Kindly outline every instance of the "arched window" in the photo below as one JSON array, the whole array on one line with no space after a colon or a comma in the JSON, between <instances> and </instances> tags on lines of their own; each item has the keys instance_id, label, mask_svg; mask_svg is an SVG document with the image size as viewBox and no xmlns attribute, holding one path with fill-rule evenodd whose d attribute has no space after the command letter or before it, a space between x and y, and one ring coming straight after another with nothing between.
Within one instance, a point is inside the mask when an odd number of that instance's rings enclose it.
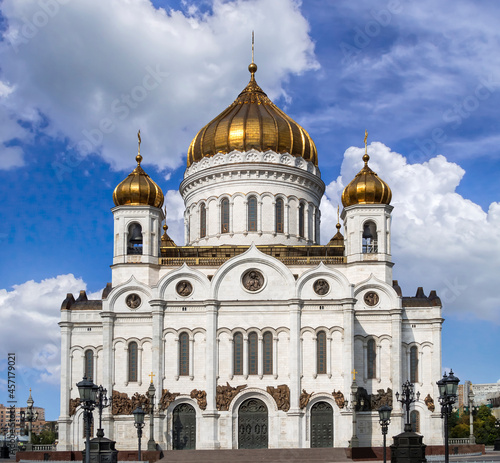
<instances>
[{"instance_id":1,"label":"arched window","mask_svg":"<svg viewBox=\"0 0 500 463\"><path fill-rule=\"evenodd\" d=\"M241 333L236 333L233 338L234 360L234 375L239 375L243 374L243 337Z\"/></svg>"},{"instance_id":2,"label":"arched window","mask_svg":"<svg viewBox=\"0 0 500 463\"><path fill-rule=\"evenodd\" d=\"M418 382L418 349L416 346L412 346L410 350L410 377L409 379L411 383L415 383Z\"/></svg>"},{"instance_id":3,"label":"arched window","mask_svg":"<svg viewBox=\"0 0 500 463\"><path fill-rule=\"evenodd\" d=\"M362 240L363 250L362 248L363 253L378 253L377 231L375 223L370 221L364 223L363 230Z\"/></svg>"},{"instance_id":4,"label":"arched window","mask_svg":"<svg viewBox=\"0 0 500 463\"><path fill-rule=\"evenodd\" d=\"M299 207L299 235L300 237L304 237L304 210L305 208L303 203L301 203Z\"/></svg>"},{"instance_id":5,"label":"arched window","mask_svg":"<svg viewBox=\"0 0 500 463\"><path fill-rule=\"evenodd\" d=\"M142 228L140 224L136 223L129 224L128 230L127 253L129 255L138 254L142 254L143 242L142 232Z\"/></svg>"},{"instance_id":6,"label":"arched window","mask_svg":"<svg viewBox=\"0 0 500 463\"><path fill-rule=\"evenodd\" d=\"M201 204L200 209L200 238L202 238L206 236L206 208L205 204Z\"/></svg>"},{"instance_id":7,"label":"arched window","mask_svg":"<svg viewBox=\"0 0 500 463\"><path fill-rule=\"evenodd\" d=\"M187 333L181 333L179 337L180 348L179 353L180 351L179 360L179 372L180 376L189 376L189 337Z\"/></svg>"},{"instance_id":8,"label":"arched window","mask_svg":"<svg viewBox=\"0 0 500 463\"><path fill-rule=\"evenodd\" d=\"M284 231L284 204L283 199L279 198L276 200L275 207L275 229L276 233L283 233Z\"/></svg>"},{"instance_id":9,"label":"arched window","mask_svg":"<svg viewBox=\"0 0 500 463\"><path fill-rule=\"evenodd\" d=\"M410 418L411 428L412 432L420 433L420 416L418 411L417 410L413 410L410 414Z\"/></svg>"},{"instance_id":10,"label":"arched window","mask_svg":"<svg viewBox=\"0 0 500 463\"><path fill-rule=\"evenodd\" d=\"M317 333L316 341L317 345L317 374L326 374L326 364L327 360L326 343L326 334L323 330Z\"/></svg>"},{"instance_id":11,"label":"arched window","mask_svg":"<svg viewBox=\"0 0 500 463\"><path fill-rule=\"evenodd\" d=\"M375 340L371 339L367 341L367 377L370 379L376 378L376 347Z\"/></svg>"},{"instance_id":12,"label":"arched window","mask_svg":"<svg viewBox=\"0 0 500 463\"><path fill-rule=\"evenodd\" d=\"M258 375L258 338L256 333L250 333L248 337L248 351L249 375Z\"/></svg>"},{"instance_id":13,"label":"arched window","mask_svg":"<svg viewBox=\"0 0 500 463\"><path fill-rule=\"evenodd\" d=\"M137 382L138 372L138 346L136 342L131 342L128 347L128 382Z\"/></svg>"},{"instance_id":14,"label":"arched window","mask_svg":"<svg viewBox=\"0 0 500 463\"><path fill-rule=\"evenodd\" d=\"M229 231L229 200L226 198L224 198L221 203L221 233L228 233Z\"/></svg>"},{"instance_id":15,"label":"arched window","mask_svg":"<svg viewBox=\"0 0 500 463\"><path fill-rule=\"evenodd\" d=\"M84 371L84 375L88 380L93 381L93 354L92 350L88 349L90 350L86 350L84 355L85 361Z\"/></svg>"},{"instance_id":16,"label":"arched window","mask_svg":"<svg viewBox=\"0 0 500 463\"><path fill-rule=\"evenodd\" d=\"M273 336L271 332L266 332L263 336L263 375L269 375L273 374Z\"/></svg>"},{"instance_id":17,"label":"arched window","mask_svg":"<svg viewBox=\"0 0 500 463\"><path fill-rule=\"evenodd\" d=\"M248 231L257 231L257 201L256 197L253 196L248 199L247 209L247 213Z\"/></svg>"}]
</instances>

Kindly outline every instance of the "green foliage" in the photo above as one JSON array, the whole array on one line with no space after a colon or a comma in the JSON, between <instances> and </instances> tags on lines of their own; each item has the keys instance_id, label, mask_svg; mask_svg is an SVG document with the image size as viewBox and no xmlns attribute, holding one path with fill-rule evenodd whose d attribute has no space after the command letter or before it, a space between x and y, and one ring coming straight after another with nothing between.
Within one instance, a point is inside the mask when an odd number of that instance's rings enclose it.
<instances>
[{"instance_id":1,"label":"green foliage","mask_svg":"<svg viewBox=\"0 0 500 463\"><path fill-rule=\"evenodd\" d=\"M32 443L36 445L46 445L55 443L56 437L56 433L52 431L45 429L38 434L39 435L32 433Z\"/></svg>"},{"instance_id":2,"label":"green foliage","mask_svg":"<svg viewBox=\"0 0 500 463\"><path fill-rule=\"evenodd\" d=\"M492 445L497 436L497 432L495 428L495 417L493 416L489 407L485 405L481 405L474 417L474 422L473 422L475 441L479 444ZM459 417L453 413L449 418L448 422L449 426L449 438L464 438L470 436L470 429L469 424L470 417L468 413L464 413Z\"/></svg>"}]
</instances>

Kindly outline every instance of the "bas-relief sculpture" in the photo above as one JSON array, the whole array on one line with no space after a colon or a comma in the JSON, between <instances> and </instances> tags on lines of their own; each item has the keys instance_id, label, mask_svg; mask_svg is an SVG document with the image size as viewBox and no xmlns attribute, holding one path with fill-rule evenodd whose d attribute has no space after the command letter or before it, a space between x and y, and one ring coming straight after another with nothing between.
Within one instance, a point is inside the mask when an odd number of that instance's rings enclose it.
<instances>
[{"instance_id":1,"label":"bas-relief sculpture","mask_svg":"<svg viewBox=\"0 0 500 463\"><path fill-rule=\"evenodd\" d=\"M278 409L287 412L290 407L290 391L288 385L284 384L276 387L268 386L267 391L274 399L277 405Z\"/></svg>"},{"instance_id":2,"label":"bas-relief sculpture","mask_svg":"<svg viewBox=\"0 0 500 463\"><path fill-rule=\"evenodd\" d=\"M207 406L206 393L205 391L201 390L193 389L190 394L191 398L195 398L197 401L198 405L201 410L205 410Z\"/></svg>"},{"instance_id":3,"label":"bas-relief sculpture","mask_svg":"<svg viewBox=\"0 0 500 463\"><path fill-rule=\"evenodd\" d=\"M229 410L230 403L237 394L243 389L247 387L247 385L243 385L235 387L231 387L227 381L226 386L219 385L216 389L216 406L219 411L225 411Z\"/></svg>"}]
</instances>

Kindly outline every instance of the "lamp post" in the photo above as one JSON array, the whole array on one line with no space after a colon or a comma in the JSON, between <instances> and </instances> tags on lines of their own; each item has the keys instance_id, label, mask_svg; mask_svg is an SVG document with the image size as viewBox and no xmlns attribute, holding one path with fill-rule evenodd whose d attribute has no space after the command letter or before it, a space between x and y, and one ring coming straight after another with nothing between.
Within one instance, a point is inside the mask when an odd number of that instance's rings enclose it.
<instances>
[{"instance_id":1,"label":"lamp post","mask_svg":"<svg viewBox=\"0 0 500 463\"><path fill-rule=\"evenodd\" d=\"M392 407L387 405L383 405L378 409L379 417L379 422L382 428L383 440L383 459L384 463L386 463L386 437L388 430L388 426L390 423L390 418Z\"/></svg>"},{"instance_id":2,"label":"lamp post","mask_svg":"<svg viewBox=\"0 0 500 463\"><path fill-rule=\"evenodd\" d=\"M495 426L497 433L497 439L495 439L494 444L494 450L496 451L500 451L500 419L497 419L495 422Z\"/></svg>"},{"instance_id":3,"label":"lamp post","mask_svg":"<svg viewBox=\"0 0 500 463\"><path fill-rule=\"evenodd\" d=\"M26 448L27 452L32 450L32 445L31 441L32 437L32 423L38 419L38 412L33 410L34 401L31 396L31 387L30 389L30 393L29 397L27 401L27 406L25 414L25 419L28 423L28 442Z\"/></svg>"},{"instance_id":4,"label":"lamp post","mask_svg":"<svg viewBox=\"0 0 500 463\"><path fill-rule=\"evenodd\" d=\"M352 421L352 435L350 445L353 448L359 446L359 441L357 435L356 411L357 403L357 391L358 387L355 381L355 375L351 386L351 399ZM355 374L355 370L353 370L353 376Z\"/></svg>"},{"instance_id":5,"label":"lamp post","mask_svg":"<svg viewBox=\"0 0 500 463\"><path fill-rule=\"evenodd\" d=\"M99 427L96 434L98 438L104 437L104 431L102 427L102 413L103 409L108 407L112 404L112 399L107 397L107 391L101 384L97 390L97 399L96 401L98 409L99 415Z\"/></svg>"},{"instance_id":6,"label":"lamp post","mask_svg":"<svg viewBox=\"0 0 500 463\"><path fill-rule=\"evenodd\" d=\"M154 410L155 388L152 379L154 375L151 372L151 381L150 385L148 389L149 404L150 424L150 436L147 447L148 451L156 451L156 443L154 439Z\"/></svg>"},{"instance_id":7,"label":"lamp post","mask_svg":"<svg viewBox=\"0 0 500 463\"><path fill-rule=\"evenodd\" d=\"M439 401L441 405L441 417L444 418L445 446L445 463L449 463L448 427L448 418L452 410L453 405L457 399L457 391L460 380L454 376L453 372L450 368L450 374L448 375L444 374L442 379L437 382L439 390Z\"/></svg>"},{"instance_id":8,"label":"lamp post","mask_svg":"<svg viewBox=\"0 0 500 463\"><path fill-rule=\"evenodd\" d=\"M471 444L475 444L474 430L473 425L473 413L476 409L477 408L473 405L474 403L474 394L472 390L472 388L470 388L470 392L468 397L469 401L469 412L470 432L469 443Z\"/></svg>"},{"instance_id":9,"label":"lamp post","mask_svg":"<svg viewBox=\"0 0 500 463\"><path fill-rule=\"evenodd\" d=\"M138 443L138 461L141 461L141 447L142 429L144 425L144 417L145 413L141 406L138 406L133 412L134 418L134 422L136 429L137 427Z\"/></svg>"},{"instance_id":10,"label":"lamp post","mask_svg":"<svg viewBox=\"0 0 500 463\"><path fill-rule=\"evenodd\" d=\"M80 397L80 402L84 411L84 417L86 441L85 458L85 463L90 463L90 425L92 418L92 412L95 408L96 404L96 397L99 389L98 386L84 376L82 380L77 385Z\"/></svg>"},{"instance_id":11,"label":"lamp post","mask_svg":"<svg viewBox=\"0 0 500 463\"><path fill-rule=\"evenodd\" d=\"M410 407L411 403L418 401L420 396L420 391L415 394L414 389L414 385L407 380L402 386L402 390L401 399L399 399L400 394L396 391L396 398L403 406L406 410L406 422L404 428L404 432L410 432L412 431L410 419Z\"/></svg>"}]
</instances>

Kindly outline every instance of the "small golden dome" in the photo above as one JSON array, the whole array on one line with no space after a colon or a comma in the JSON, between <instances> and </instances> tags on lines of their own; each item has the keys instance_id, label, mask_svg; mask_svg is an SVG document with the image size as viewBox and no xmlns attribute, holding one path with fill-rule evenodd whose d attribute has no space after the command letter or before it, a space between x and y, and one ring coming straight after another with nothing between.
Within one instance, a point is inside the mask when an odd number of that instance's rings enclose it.
<instances>
[{"instance_id":1,"label":"small golden dome","mask_svg":"<svg viewBox=\"0 0 500 463\"><path fill-rule=\"evenodd\" d=\"M273 150L277 153L288 153L293 156L300 157L318 166L317 151L315 145L308 133L274 104L256 83L255 74L258 66L254 63L250 63L249 68L251 75L250 82L231 105L199 131L192 141L188 151L187 166L204 158L213 156L218 153L228 153L234 150L243 151L254 149L261 151Z\"/></svg>"},{"instance_id":2,"label":"small golden dome","mask_svg":"<svg viewBox=\"0 0 500 463\"><path fill-rule=\"evenodd\" d=\"M136 156L137 166L115 189L113 193L113 200L116 206L131 205L147 205L160 208L163 204L164 198L162 191L159 187L140 166L143 157L140 154Z\"/></svg>"},{"instance_id":3,"label":"small golden dome","mask_svg":"<svg viewBox=\"0 0 500 463\"><path fill-rule=\"evenodd\" d=\"M352 181L347 185L342 194L342 203L345 208L356 204L390 204L392 193L388 185L374 172L368 167L369 155L365 152L363 159L365 165Z\"/></svg>"}]
</instances>

